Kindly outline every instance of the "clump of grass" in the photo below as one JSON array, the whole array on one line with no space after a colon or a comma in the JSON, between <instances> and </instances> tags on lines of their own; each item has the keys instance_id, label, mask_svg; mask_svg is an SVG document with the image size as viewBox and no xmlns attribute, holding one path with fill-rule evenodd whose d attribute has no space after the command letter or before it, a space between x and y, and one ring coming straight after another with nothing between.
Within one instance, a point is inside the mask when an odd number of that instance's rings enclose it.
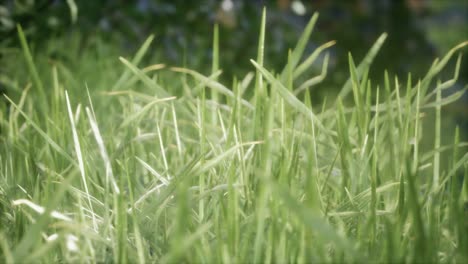
<instances>
[{"instance_id":1,"label":"clump of grass","mask_svg":"<svg viewBox=\"0 0 468 264\"><path fill-rule=\"evenodd\" d=\"M29 84L18 61L13 75L1 79L10 91L9 111L2 109L0 159L0 255L2 262L159 262L163 263L192 262L228 263L269 262L462 262L468 260L466 205L468 195L466 142L460 142L458 128L453 143L446 145L441 144L441 108L460 98L466 89L444 98L441 93L457 81L462 56L457 58L453 80L438 80L438 75L456 53L468 43L462 43L434 62L423 80L412 80L409 74L406 85L387 74L383 85L375 85L367 78L372 62L387 37L382 34L359 65L349 54L350 77L335 100L318 109L312 106L309 91L327 76L328 49L334 42L326 43L304 59L304 51L318 16L313 16L297 45L289 54L288 63L279 74L269 70L264 66L265 11L259 35L258 57L251 61L255 71L227 86L217 81L220 74L218 32L215 27L212 72L208 77L194 70L179 67L164 70L164 65L139 66L153 39L149 38L132 59L120 58L121 65L115 65L115 59L96 62L94 54L77 57L80 73L59 62L48 63L40 53L33 57L20 28L21 47L34 84ZM426 112L435 112L434 141L428 151L421 147ZM322 71L318 76L303 76L319 56L324 56ZM449 164L441 163L441 156L451 156Z\"/></svg>"}]
</instances>

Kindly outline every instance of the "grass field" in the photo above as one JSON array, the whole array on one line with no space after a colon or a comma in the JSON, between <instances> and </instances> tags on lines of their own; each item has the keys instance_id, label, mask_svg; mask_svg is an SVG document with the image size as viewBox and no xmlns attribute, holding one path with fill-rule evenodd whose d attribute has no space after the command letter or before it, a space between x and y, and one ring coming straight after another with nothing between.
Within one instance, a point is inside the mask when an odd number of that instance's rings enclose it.
<instances>
[{"instance_id":1,"label":"grass field","mask_svg":"<svg viewBox=\"0 0 468 264\"><path fill-rule=\"evenodd\" d=\"M218 36L216 29L213 40L213 62L211 74L206 76L192 69L169 67L159 64L141 65L154 37L149 37L134 56L119 57L118 51L96 39L91 49L82 52L74 38L49 42L47 51L33 54L19 26L20 48L3 51L6 73L0 80L8 91L0 115L0 263L54 262L145 263L346 263L433 262L462 263L468 260L468 165L467 142L460 142L460 130L446 131L442 127L442 107L459 99L468 87L445 98L441 93L452 86L458 78L461 57L457 54L468 42L461 43L432 65L424 79L400 82L397 77L387 75L383 84L372 83L366 76L387 35L382 34L359 65L349 56L350 77L336 99L325 99L320 107L311 106L309 91L326 77L328 58L326 51L334 42L326 43L311 54L303 54L317 18L313 17L293 50L288 55L288 63L280 73L264 68L265 13L259 33L258 57L252 60L252 73L224 85L217 80L220 75ZM323 55L323 72L317 76L306 76L307 69ZM439 74L446 66L455 70L451 80L440 79ZM454 133L453 141L445 145L441 140L443 133ZM59 57L51 60L47 53L59 53Z\"/></svg>"}]
</instances>

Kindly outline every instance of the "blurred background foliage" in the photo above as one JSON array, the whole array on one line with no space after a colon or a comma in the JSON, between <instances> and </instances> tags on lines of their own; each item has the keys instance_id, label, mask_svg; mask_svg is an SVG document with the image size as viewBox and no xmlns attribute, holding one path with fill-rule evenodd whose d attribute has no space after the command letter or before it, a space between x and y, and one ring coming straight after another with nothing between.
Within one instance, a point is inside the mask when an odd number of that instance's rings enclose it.
<instances>
[{"instance_id":1,"label":"blurred background foliage","mask_svg":"<svg viewBox=\"0 0 468 264\"><path fill-rule=\"evenodd\" d=\"M51 37L69 35L77 31L81 34L83 48L96 35L129 51L135 50L149 34L155 34L157 39L155 50L164 62L171 64L180 64L184 62L189 66L199 69L210 64L213 24L218 22L221 26L221 66L226 72L242 75L251 69L249 58L255 58L261 8L266 5L268 12L268 28L266 53L267 65L279 71L287 58L287 51L294 46L300 33L314 12L319 12L320 16L313 38L314 42L309 43L310 51L328 40L336 40L337 44L332 49L332 68L345 68L343 79L347 74L347 53L351 50L356 60L361 59L372 44L382 32L389 32L389 37L377 61L373 74L381 75L385 65L391 73L403 75L410 69L417 76L421 76L435 57L467 38L468 10L467 1L463 0L275 0L204 0L196 1L174 0L107 0L95 1L73 0L4 0L0 7L0 34L2 46L14 46L17 41L16 24L21 24L30 40L38 45Z\"/></svg>"},{"instance_id":2,"label":"blurred background foliage","mask_svg":"<svg viewBox=\"0 0 468 264\"><path fill-rule=\"evenodd\" d=\"M15 24L21 24L35 53L44 53L52 59L71 64L75 58L68 53L79 54L100 43L110 44L123 55L132 55L148 35L155 34L156 40L147 62L183 66L195 69L205 74L209 74L211 67L213 24L220 24L220 67L224 70L222 82L230 83L233 76L242 77L253 69L248 59L255 58L259 31L260 15L263 6L267 7L268 13L265 57L267 67L279 72L287 59L288 49L293 48L304 27L314 12L319 12L320 16L306 53L312 52L316 47L330 40L336 40L336 44L330 49L331 61L326 82L314 88L312 94L315 101L320 101L325 95L336 93L349 75L347 54L351 51L355 61L360 61L373 43L382 32L388 32L389 36L371 69L370 76L378 83L382 78L385 69L392 75L397 74L403 82L410 70L414 79L418 79L425 73L435 58L446 52L455 45L468 39L468 5L466 0L228 0L201 0L197 1L175 0L106 0L96 1L74 0L2 0L0 6L0 56L19 46ZM464 126L468 126L468 99L466 95L461 104L456 106L456 116ZM468 79L468 58L464 57L460 82L454 89L462 89ZM66 38L72 42L76 50L66 49L59 45L52 45L50 40ZM318 75L321 65L320 60L308 75ZM448 68L448 72L452 73L454 68Z\"/></svg>"}]
</instances>

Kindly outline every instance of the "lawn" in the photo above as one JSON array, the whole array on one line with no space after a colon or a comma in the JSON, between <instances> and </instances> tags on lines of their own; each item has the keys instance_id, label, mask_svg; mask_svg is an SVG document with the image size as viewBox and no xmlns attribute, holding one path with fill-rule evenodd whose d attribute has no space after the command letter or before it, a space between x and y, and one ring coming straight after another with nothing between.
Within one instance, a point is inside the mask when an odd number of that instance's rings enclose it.
<instances>
[{"instance_id":1,"label":"lawn","mask_svg":"<svg viewBox=\"0 0 468 264\"><path fill-rule=\"evenodd\" d=\"M447 96L441 95L457 81L462 57L457 53L468 46L468 41L459 44L433 63L422 80L412 80L411 75L398 77L386 75L382 84L372 82L366 77L387 36L383 33L360 62L349 55L349 78L336 97L325 98L320 106L312 105L309 92L329 75L327 50L334 42L325 43L310 54L303 54L318 16L314 15L293 50L286 55L288 63L277 73L264 66L265 12L259 29L258 56L251 60L251 72L227 84L220 81L221 68L218 30L214 30L212 67L208 75L189 68L167 66L144 56L152 49L153 36L149 37L134 55L119 54L119 50L95 37L85 49L79 45L79 36L48 40L47 49L36 52L18 25L19 47L2 51L5 73L0 80L6 90L0 114L0 263L54 262L145 263L342 263L438 262L461 263L468 261L468 142L463 142L459 128L443 126L443 108L463 96L468 86ZM322 71L318 76L307 76L307 69L320 60ZM451 79L441 79L440 74L446 67L453 72ZM441 140L446 133L454 135L449 144Z\"/></svg>"}]
</instances>

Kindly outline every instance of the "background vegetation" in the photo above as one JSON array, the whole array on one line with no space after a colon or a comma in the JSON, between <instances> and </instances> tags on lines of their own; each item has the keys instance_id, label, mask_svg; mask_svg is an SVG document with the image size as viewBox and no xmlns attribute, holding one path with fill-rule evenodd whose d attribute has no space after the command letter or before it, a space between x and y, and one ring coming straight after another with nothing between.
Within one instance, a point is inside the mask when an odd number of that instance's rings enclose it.
<instances>
[{"instance_id":1,"label":"background vegetation","mask_svg":"<svg viewBox=\"0 0 468 264\"><path fill-rule=\"evenodd\" d=\"M418 26L423 16L443 16L452 6L439 4L417 5L426 1L394 1L386 7L383 1L322 1L304 2L305 14L291 1L235 1L232 10L222 10L222 2L206 1L206 5L141 0L132 4L125 1L104 1L92 6L90 1L7 1L1 7L0 83L5 94L0 113L0 262L215 262L331 262L465 262L468 258L467 232L468 164L466 133L466 83L462 55L466 50L465 24L451 21L461 9L442 20L455 26L446 31L438 20L428 20L431 30ZM353 34L343 26L358 21ZM268 15L262 14L262 3L269 6ZM310 11L321 8L320 19ZM408 23L400 30L399 19ZM392 11L376 16L380 9Z\"/></svg>"}]
</instances>

